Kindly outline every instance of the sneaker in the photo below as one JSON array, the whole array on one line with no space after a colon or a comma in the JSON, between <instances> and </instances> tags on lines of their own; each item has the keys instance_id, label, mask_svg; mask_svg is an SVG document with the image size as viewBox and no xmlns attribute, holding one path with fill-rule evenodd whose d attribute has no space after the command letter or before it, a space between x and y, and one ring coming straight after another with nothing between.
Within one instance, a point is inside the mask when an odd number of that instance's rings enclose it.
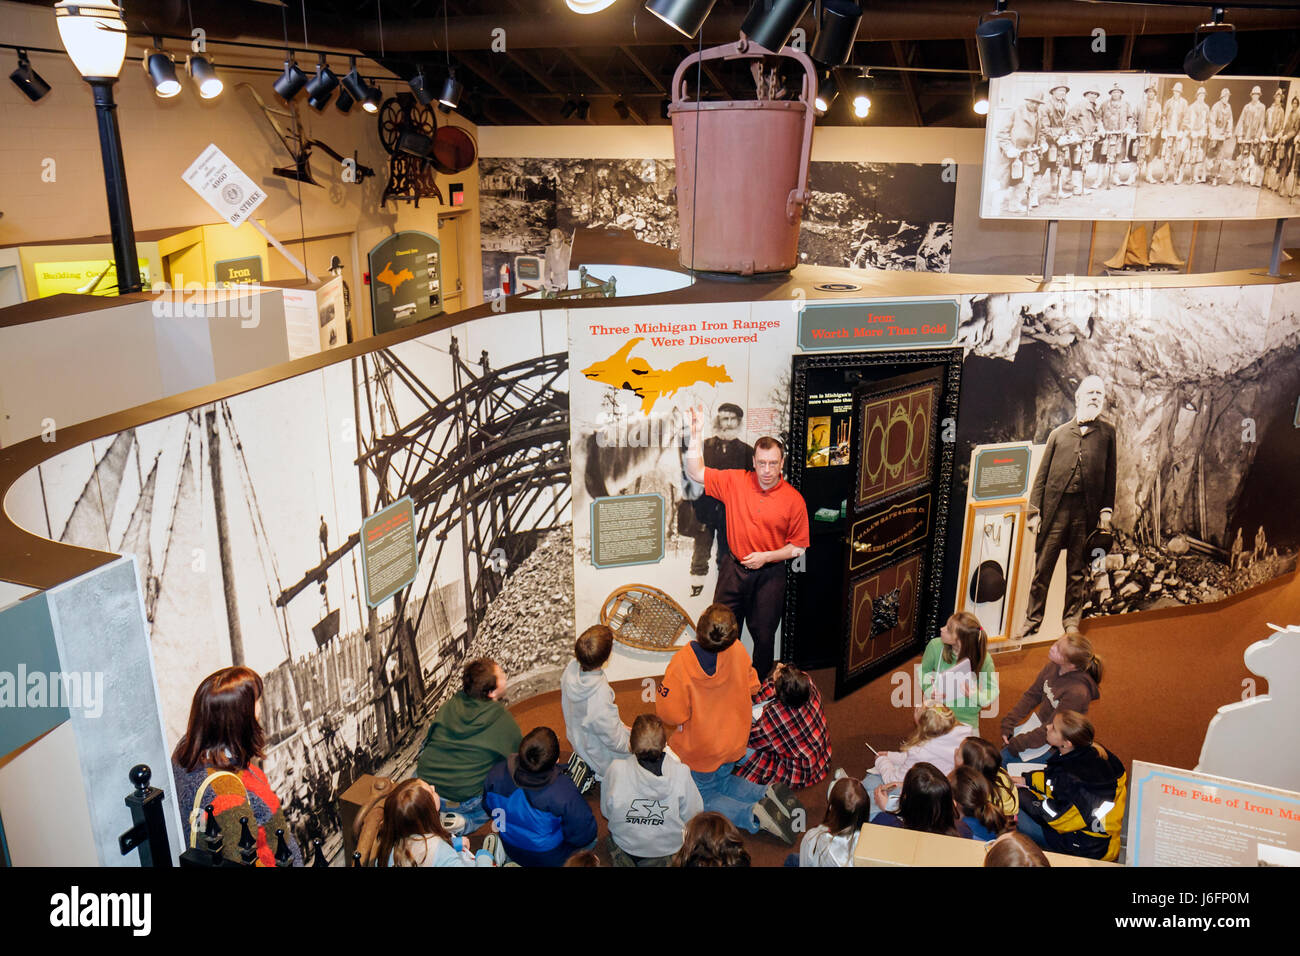
<instances>
[{"instance_id":1,"label":"sneaker","mask_svg":"<svg viewBox=\"0 0 1300 956\"><path fill-rule=\"evenodd\" d=\"M453 812L443 812L441 815L441 821L444 828L453 836L460 835L466 830L468 821L464 815Z\"/></svg>"},{"instance_id":2,"label":"sneaker","mask_svg":"<svg viewBox=\"0 0 1300 956\"><path fill-rule=\"evenodd\" d=\"M1014 640L1022 640L1037 633L1040 626L1040 622L1026 622L1019 632L1015 636Z\"/></svg>"},{"instance_id":3,"label":"sneaker","mask_svg":"<svg viewBox=\"0 0 1300 956\"><path fill-rule=\"evenodd\" d=\"M765 795L763 799L754 805L753 812L761 830L773 835L780 839L787 845L793 846L796 841L796 834L791 821L783 812L783 808L769 797Z\"/></svg>"},{"instance_id":4,"label":"sneaker","mask_svg":"<svg viewBox=\"0 0 1300 956\"><path fill-rule=\"evenodd\" d=\"M771 800L787 818L793 819L795 812L803 809L802 804L789 787L780 782L774 782L768 786L764 797Z\"/></svg>"},{"instance_id":5,"label":"sneaker","mask_svg":"<svg viewBox=\"0 0 1300 956\"><path fill-rule=\"evenodd\" d=\"M482 848L491 854L497 867L505 866L509 861L503 845L497 833L490 833L484 839Z\"/></svg>"}]
</instances>

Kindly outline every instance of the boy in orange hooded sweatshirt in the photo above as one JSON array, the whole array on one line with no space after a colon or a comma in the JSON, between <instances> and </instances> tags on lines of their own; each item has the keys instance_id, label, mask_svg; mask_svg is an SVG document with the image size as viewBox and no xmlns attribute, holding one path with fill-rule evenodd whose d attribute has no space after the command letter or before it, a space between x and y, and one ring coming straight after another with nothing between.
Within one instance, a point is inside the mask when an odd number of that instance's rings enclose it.
<instances>
[{"instance_id":1,"label":"boy in orange hooded sweatshirt","mask_svg":"<svg viewBox=\"0 0 1300 956\"><path fill-rule=\"evenodd\" d=\"M666 725L678 727L669 742L673 751L690 769L707 811L717 811L750 833L764 828L792 844L794 836L789 818L776 801L766 795L766 787L731 774L735 763L744 756L752 722L752 698L761 686L747 650L739 641L739 631L734 614L724 605L715 603L707 608L698 621L695 640L675 653L660 683L655 711Z\"/></svg>"}]
</instances>

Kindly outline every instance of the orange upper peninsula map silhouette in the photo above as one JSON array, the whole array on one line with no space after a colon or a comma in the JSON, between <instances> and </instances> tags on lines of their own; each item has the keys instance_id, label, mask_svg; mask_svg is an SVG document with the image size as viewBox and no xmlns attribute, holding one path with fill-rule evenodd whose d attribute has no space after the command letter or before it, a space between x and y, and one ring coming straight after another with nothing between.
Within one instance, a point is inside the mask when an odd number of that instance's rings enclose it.
<instances>
[{"instance_id":1,"label":"orange upper peninsula map silhouette","mask_svg":"<svg viewBox=\"0 0 1300 956\"><path fill-rule=\"evenodd\" d=\"M642 357L628 357L632 349L644 339L639 337L632 339L607 359L593 363L582 371L586 378L622 390L628 390L641 399L641 412L647 415L659 398L669 396L681 389L697 384L714 385L733 381L724 366L711 366L705 357L678 363L670 369L655 369Z\"/></svg>"},{"instance_id":2,"label":"orange upper peninsula map silhouette","mask_svg":"<svg viewBox=\"0 0 1300 956\"><path fill-rule=\"evenodd\" d=\"M377 276L378 281L390 287L391 292L395 295L399 286L405 282L414 278L413 273L408 269L404 268L394 274L391 269L391 261L388 261L383 269Z\"/></svg>"}]
</instances>

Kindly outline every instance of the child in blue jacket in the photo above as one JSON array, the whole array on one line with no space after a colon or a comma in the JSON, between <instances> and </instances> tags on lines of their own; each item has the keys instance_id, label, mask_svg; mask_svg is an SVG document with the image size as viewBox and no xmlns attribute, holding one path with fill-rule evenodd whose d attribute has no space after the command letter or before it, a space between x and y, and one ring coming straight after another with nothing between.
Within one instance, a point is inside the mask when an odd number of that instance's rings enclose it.
<instances>
[{"instance_id":1,"label":"child in blue jacket","mask_svg":"<svg viewBox=\"0 0 1300 956\"><path fill-rule=\"evenodd\" d=\"M558 766L559 746L555 732L550 727L537 727L522 739L518 754L496 764L489 772L484 785L484 804L491 815L491 821L510 859L524 867L562 866L573 853L594 846L597 834L597 823L591 810L568 775Z\"/></svg>"}]
</instances>

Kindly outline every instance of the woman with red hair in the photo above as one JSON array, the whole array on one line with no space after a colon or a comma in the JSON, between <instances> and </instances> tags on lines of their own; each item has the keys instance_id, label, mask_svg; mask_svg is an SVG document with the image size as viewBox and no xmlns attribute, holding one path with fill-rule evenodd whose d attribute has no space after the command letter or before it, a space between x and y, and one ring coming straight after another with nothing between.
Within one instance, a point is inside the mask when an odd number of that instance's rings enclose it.
<instances>
[{"instance_id":1,"label":"woman with red hair","mask_svg":"<svg viewBox=\"0 0 1300 956\"><path fill-rule=\"evenodd\" d=\"M201 845L206 819L204 808L211 804L223 838L221 853L228 861L241 862L242 819L247 819L250 834L256 839L255 866L276 866L277 830L281 830L294 867L304 865L282 807L259 763L264 758L265 738L260 722L260 702L264 691L261 676L247 667L227 667L212 674L200 684L194 695L187 729L171 756L178 800L190 846Z\"/></svg>"}]
</instances>

